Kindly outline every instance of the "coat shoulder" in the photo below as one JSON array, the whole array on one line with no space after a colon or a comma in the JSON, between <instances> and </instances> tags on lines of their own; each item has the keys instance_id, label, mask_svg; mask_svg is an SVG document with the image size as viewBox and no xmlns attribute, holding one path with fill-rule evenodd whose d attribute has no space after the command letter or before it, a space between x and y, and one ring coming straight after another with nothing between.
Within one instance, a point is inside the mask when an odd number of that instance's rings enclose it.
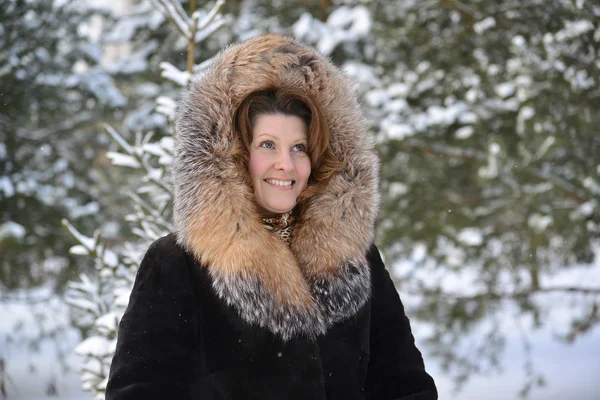
<instances>
[{"instance_id":1,"label":"coat shoulder","mask_svg":"<svg viewBox=\"0 0 600 400\"><path fill-rule=\"evenodd\" d=\"M169 233L169 234L158 239L153 242L149 247L147 253L153 252L168 253L177 254L185 252L183 248L178 244L176 235L173 233Z\"/></svg>"}]
</instances>

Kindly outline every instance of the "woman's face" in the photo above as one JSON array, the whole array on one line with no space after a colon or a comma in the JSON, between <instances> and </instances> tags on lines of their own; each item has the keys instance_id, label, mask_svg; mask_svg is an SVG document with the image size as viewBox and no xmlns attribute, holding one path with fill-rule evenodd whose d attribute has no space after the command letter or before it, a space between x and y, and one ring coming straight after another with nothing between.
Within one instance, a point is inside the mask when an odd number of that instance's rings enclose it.
<instances>
[{"instance_id":1,"label":"woman's face","mask_svg":"<svg viewBox=\"0 0 600 400\"><path fill-rule=\"evenodd\" d=\"M277 114L260 114L256 118L252 133L253 139L250 148L249 171L256 201L266 215L286 213L294 208L297 203L297 198L306 187L311 171L310 159L307 153L307 127L304 121L296 116Z\"/></svg>"}]
</instances>

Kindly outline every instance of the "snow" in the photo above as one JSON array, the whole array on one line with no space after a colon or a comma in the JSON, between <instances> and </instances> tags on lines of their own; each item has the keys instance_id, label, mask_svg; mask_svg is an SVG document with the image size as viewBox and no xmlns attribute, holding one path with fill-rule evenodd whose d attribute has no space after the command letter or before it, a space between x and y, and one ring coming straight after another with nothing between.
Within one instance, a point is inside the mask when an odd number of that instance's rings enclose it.
<instances>
[{"instance_id":1,"label":"snow","mask_svg":"<svg viewBox=\"0 0 600 400\"><path fill-rule=\"evenodd\" d=\"M464 126L460 128L455 132L455 137L458 139L463 140L468 138L472 136L474 132L474 128L471 126Z\"/></svg>"},{"instance_id":2,"label":"snow","mask_svg":"<svg viewBox=\"0 0 600 400\"><path fill-rule=\"evenodd\" d=\"M478 175L483 179L493 179L497 177L499 172L497 156L501 149L497 143L492 143L489 145L488 160L487 165L481 167L478 171Z\"/></svg>"},{"instance_id":3,"label":"snow","mask_svg":"<svg viewBox=\"0 0 600 400\"><path fill-rule=\"evenodd\" d=\"M109 312L96 320L95 325L97 329L102 330L107 332L116 331L117 329L120 318L119 314L115 312Z\"/></svg>"},{"instance_id":4,"label":"snow","mask_svg":"<svg viewBox=\"0 0 600 400\"><path fill-rule=\"evenodd\" d=\"M538 213L534 213L529 216L528 221L528 226L535 230L535 231L542 232L546 230L548 226L550 226L553 222L552 216L548 215L543 215Z\"/></svg>"},{"instance_id":5,"label":"snow","mask_svg":"<svg viewBox=\"0 0 600 400\"><path fill-rule=\"evenodd\" d=\"M138 160L131 156L126 154L120 153L113 151L108 151L105 156L109 158L113 165L122 167L139 168L141 166Z\"/></svg>"},{"instance_id":6,"label":"snow","mask_svg":"<svg viewBox=\"0 0 600 400\"><path fill-rule=\"evenodd\" d=\"M151 1L155 8L159 10L164 16L173 21L173 22L181 33L187 38L191 38L191 21L189 17L183 9L181 5L178 1L170 0L151 0Z\"/></svg>"},{"instance_id":7,"label":"snow","mask_svg":"<svg viewBox=\"0 0 600 400\"><path fill-rule=\"evenodd\" d=\"M114 107L123 107L127 102L126 98L121 93L112 80L112 78L99 68L94 68L83 74L77 75L73 75L68 79L71 79L70 85L73 86L80 85L94 94L99 99L109 106Z\"/></svg>"},{"instance_id":8,"label":"snow","mask_svg":"<svg viewBox=\"0 0 600 400\"><path fill-rule=\"evenodd\" d=\"M114 268L118 266L119 260L117 255L114 251L107 249L104 252L103 257L103 261L106 266Z\"/></svg>"},{"instance_id":9,"label":"snow","mask_svg":"<svg viewBox=\"0 0 600 400\"><path fill-rule=\"evenodd\" d=\"M4 241L10 238L20 240L24 238L26 234L26 229L21 225L17 223L12 221L8 221L0 225L0 242Z\"/></svg>"},{"instance_id":10,"label":"snow","mask_svg":"<svg viewBox=\"0 0 600 400\"><path fill-rule=\"evenodd\" d=\"M415 131L411 125L405 124L392 123L390 124L382 125L382 129L388 139L401 140L407 137L414 135Z\"/></svg>"},{"instance_id":11,"label":"snow","mask_svg":"<svg viewBox=\"0 0 600 400\"><path fill-rule=\"evenodd\" d=\"M100 206L98 202L93 201L85 205L77 206L73 207L69 209L69 217L72 219L77 219L86 216L92 215L100 211Z\"/></svg>"},{"instance_id":12,"label":"snow","mask_svg":"<svg viewBox=\"0 0 600 400\"><path fill-rule=\"evenodd\" d=\"M491 28L495 26L496 26L496 22L494 18L492 17L486 17L486 18L482 20L477 22L473 25L473 29L476 33L480 35Z\"/></svg>"},{"instance_id":13,"label":"snow","mask_svg":"<svg viewBox=\"0 0 600 400\"><path fill-rule=\"evenodd\" d=\"M405 99L401 98L397 99L387 102L385 109L387 112L399 114L403 111L407 111L410 108L407 101Z\"/></svg>"},{"instance_id":14,"label":"snow","mask_svg":"<svg viewBox=\"0 0 600 400\"><path fill-rule=\"evenodd\" d=\"M385 90L373 90L365 93L365 100L370 107L375 108L380 106L386 103L390 97L389 98L389 93Z\"/></svg>"},{"instance_id":15,"label":"snow","mask_svg":"<svg viewBox=\"0 0 600 400\"><path fill-rule=\"evenodd\" d=\"M467 246L480 246L483 242L483 234L480 229L472 227L473 228L464 228L457 236L457 240Z\"/></svg>"},{"instance_id":16,"label":"snow","mask_svg":"<svg viewBox=\"0 0 600 400\"><path fill-rule=\"evenodd\" d=\"M160 62L159 66L161 70L161 77L162 77L175 83L180 86L184 87L190 79L191 75L186 71L182 71L177 68L170 63L166 62Z\"/></svg>"},{"instance_id":17,"label":"snow","mask_svg":"<svg viewBox=\"0 0 600 400\"><path fill-rule=\"evenodd\" d=\"M528 106L523 106L519 111L517 118L517 122L516 129L517 133L521 136L525 135L526 131L525 126L525 122L530 119L535 115L535 111L532 107Z\"/></svg>"},{"instance_id":18,"label":"snow","mask_svg":"<svg viewBox=\"0 0 600 400\"><path fill-rule=\"evenodd\" d=\"M497 95L502 98L506 98L514 94L516 89L514 83L510 82L506 82L496 85L494 89Z\"/></svg>"},{"instance_id":19,"label":"snow","mask_svg":"<svg viewBox=\"0 0 600 400\"><path fill-rule=\"evenodd\" d=\"M94 239L86 236L77 231L69 221L64 219L60 222L66 227L70 234L74 236L76 240L84 246L89 250L93 250L95 248L96 242Z\"/></svg>"},{"instance_id":20,"label":"snow","mask_svg":"<svg viewBox=\"0 0 600 400\"><path fill-rule=\"evenodd\" d=\"M512 44L517 47L521 48L525 47L526 42L524 37L520 35L515 35L511 40Z\"/></svg>"},{"instance_id":21,"label":"snow","mask_svg":"<svg viewBox=\"0 0 600 400\"><path fill-rule=\"evenodd\" d=\"M585 188L589 190L592 194L596 196L600 196L600 185L593 177L589 176L585 178L584 178L582 183Z\"/></svg>"},{"instance_id":22,"label":"snow","mask_svg":"<svg viewBox=\"0 0 600 400\"><path fill-rule=\"evenodd\" d=\"M461 112L458 116L458 122L462 124L473 124L479 121L478 115L473 112L469 111Z\"/></svg>"},{"instance_id":23,"label":"snow","mask_svg":"<svg viewBox=\"0 0 600 400\"><path fill-rule=\"evenodd\" d=\"M12 183L12 182L8 176L4 176L0 177L0 191L4 192L4 197L9 198L13 196L15 192L15 189Z\"/></svg>"},{"instance_id":24,"label":"snow","mask_svg":"<svg viewBox=\"0 0 600 400\"><path fill-rule=\"evenodd\" d=\"M70 248L69 251L70 254L82 256L86 256L90 255L90 251L84 246L80 245L75 245Z\"/></svg>"},{"instance_id":25,"label":"snow","mask_svg":"<svg viewBox=\"0 0 600 400\"><path fill-rule=\"evenodd\" d=\"M598 206L598 203L596 199L592 199L579 205L575 212L574 213L578 216L574 219L579 219L582 217L589 217L593 215L595 210Z\"/></svg>"},{"instance_id":26,"label":"snow","mask_svg":"<svg viewBox=\"0 0 600 400\"><path fill-rule=\"evenodd\" d=\"M222 15L217 13L224 4L224 0L218 0L205 18L200 19L202 14L198 11L193 14L192 19L196 22L197 30L194 37L195 43L200 43L209 37L220 28L231 22L231 19Z\"/></svg>"},{"instance_id":27,"label":"snow","mask_svg":"<svg viewBox=\"0 0 600 400\"><path fill-rule=\"evenodd\" d=\"M113 353L116 345L114 340L109 340L103 336L91 336L86 339L78 345L75 350L76 354L81 355L89 355L95 357L104 357Z\"/></svg>"},{"instance_id":28,"label":"snow","mask_svg":"<svg viewBox=\"0 0 600 400\"><path fill-rule=\"evenodd\" d=\"M563 29L557 32L555 35L556 40L560 42L568 40L584 34L594 29L594 26L592 22L588 20L580 20L576 21L565 21L565 25Z\"/></svg>"},{"instance_id":29,"label":"snow","mask_svg":"<svg viewBox=\"0 0 600 400\"><path fill-rule=\"evenodd\" d=\"M330 55L340 43L347 42L354 42L369 35L371 30L372 22L370 11L365 7L360 5L355 7L341 6L335 9L329 15L326 23L327 33L320 36L316 46L324 55ZM301 34L306 33L307 27L312 21L307 21L307 17L303 17L302 22L295 29L295 33Z\"/></svg>"},{"instance_id":30,"label":"snow","mask_svg":"<svg viewBox=\"0 0 600 400\"><path fill-rule=\"evenodd\" d=\"M391 97L395 97L406 98L410 92L410 86L404 83L393 83L388 87L387 92Z\"/></svg>"},{"instance_id":31,"label":"snow","mask_svg":"<svg viewBox=\"0 0 600 400\"><path fill-rule=\"evenodd\" d=\"M389 195L395 198L401 196L409 192L409 188L406 184L399 182L393 182L389 184L389 186L388 191Z\"/></svg>"}]
</instances>

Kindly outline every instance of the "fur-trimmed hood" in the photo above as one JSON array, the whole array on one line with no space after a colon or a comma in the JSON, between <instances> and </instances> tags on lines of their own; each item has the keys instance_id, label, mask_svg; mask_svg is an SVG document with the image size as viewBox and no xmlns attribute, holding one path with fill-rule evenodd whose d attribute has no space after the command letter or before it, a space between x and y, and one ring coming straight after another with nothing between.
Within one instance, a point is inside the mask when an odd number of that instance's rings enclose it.
<instances>
[{"instance_id":1,"label":"fur-trimmed hood","mask_svg":"<svg viewBox=\"0 0 600 400\"><path fill-rule=\"evenodd\" d=\"M180 245L193 254L210 273L216 293L248 323L265 327L285 340L298 335L315 336L323 333L334 323L355 314L370 296L370 271L365 256L374 238L374 224L378 207L378 160L373 150L373 141L357 101L354 83L315 50L292 39L273 34L255 38L229 47L215 57L208 71L192 81L178 106L175 121L176 158L173 165L175 234ZM264 226L253 199L252 190L245 183L243 171L239 171L232 154L233 111L248 94L271 86L274 80L281 87L297 87L311 97L322 110L329 127L331 148L335 156L346 163L344 169L332 177L326 189L309 200L295 229L290 249Z\"/></svg>"}]
</instances>

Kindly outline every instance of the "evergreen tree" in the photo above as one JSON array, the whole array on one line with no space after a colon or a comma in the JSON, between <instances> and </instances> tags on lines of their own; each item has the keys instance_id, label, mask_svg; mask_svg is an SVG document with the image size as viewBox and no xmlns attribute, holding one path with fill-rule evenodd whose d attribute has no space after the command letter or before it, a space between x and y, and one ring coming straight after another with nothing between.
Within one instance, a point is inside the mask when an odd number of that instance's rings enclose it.
<instances>
[{"instance_id":1,"label":"evergreen tree","mask_svg":"<svg viewBox=\"0 0 600 400\"><path fill-rule=\"evenodd\" d=\"M58 6L51 1L20 1L13 0L0 8L0 286L10 290L23 287L34 287L47 281L49 275L58 278L57 286L64 282L77 264L68 257L68 237L60 226L60 217L68 217L79 221L90 229L101 221L92 217L101 207L97 201L102 190L102 173L98 167L101 160L96 149L105 147L107 142L93 135L98 120L111 118L114 109L124 105L127 101L113 83L110 76L97 65L99 55L98 46L78 31L78 27L86 23L96 12L85 7L79 2L66 2Z\"/></svg>"}]
</instances>

